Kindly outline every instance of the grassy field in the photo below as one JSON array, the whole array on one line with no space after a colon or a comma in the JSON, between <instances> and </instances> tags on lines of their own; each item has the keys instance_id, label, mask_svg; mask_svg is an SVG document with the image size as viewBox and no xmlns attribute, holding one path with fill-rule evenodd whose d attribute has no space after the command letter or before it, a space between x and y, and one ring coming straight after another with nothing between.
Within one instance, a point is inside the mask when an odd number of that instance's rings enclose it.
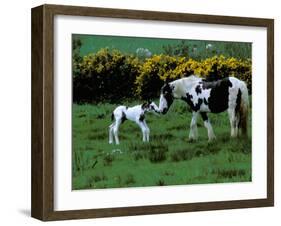
<instances>
[{"instance_id":1,"label":"grassy field","mask_svg":"<svg viewBox=\"0 0 281 226\"><path fill-rule=\"evenodd\" d=\"M116 49L120 50L123 54L135 54L138 48L146 48L153 54L159 54L164 53L163 45L167 47L169 44L173 50L176 46L181 45L182 41L183 40L173 39L149 38L135 37L102 36L100 35L86 35L74 34L73 37L75 39L80 39L82 44L80 50L81 57L90 53L96 53L102 48ZM212 41L206 40L185 40L184 45L188 46L189 51L189 55L193 58L204 59L211 56L218 55L223 55L226 57L234 57L240 59L244 59L251 58L251 43L233 42ZM206 49L207 45L211 45L213 47Z\"/></svg>"},{"instance_id":2,"label":"grassy field","mask_svg":"<svg viewBox=\"0 0 281 226\"><path fill-rule=\"evenodd\" d=\"M72 168L73 176L72 185L73 189L111 188L122 187L155 186L187 184L195 184L251 181L251 118L249 118L249 138L230 139L230 128L227 113L215 114L209 114L217 139L208 144L207 133L202 120L198 120L199 141L193 142L188 141L189 126L191 115L185 103L180 101L175 101L168 113L162 117L147 113L146 119L151 131L151 142L143 143L140 129L133 122L127 121L121 126L119 136L121 145L108 145L108 127L111 123L111 113L117 105L110 104L88 105L73 105L73 161ZM137 103L133 102L123 104L131 107Z\"/></svg>"}]
</instances>

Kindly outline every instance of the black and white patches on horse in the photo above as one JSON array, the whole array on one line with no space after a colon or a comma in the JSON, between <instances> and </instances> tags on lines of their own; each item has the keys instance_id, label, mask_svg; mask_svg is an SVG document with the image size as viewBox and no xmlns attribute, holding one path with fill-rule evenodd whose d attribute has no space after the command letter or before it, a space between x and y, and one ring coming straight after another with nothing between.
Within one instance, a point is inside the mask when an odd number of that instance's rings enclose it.
<instances>
[{"instance_id":1,"label":"black and white patches on horse","mask_svg":"<svg viewBox=\"0 0 281 226\"><path fill-rule=\"evenodd\" d=\"M143 122L145 119L145 115L143 114L142 113L139 117L139 121Z\"/></svg>"},{"instance_id":2,"label":"black and white patches on horse","mask_svg":"<svg viewBox=\"0 0 281 226\"><path fill-rule=\"evenodd\" d=\"M196 103L195 102L194 100L193 102L193 96L191 94L187 93L186 92L186 96L182 98L183 100L187 102L187 103L191 108L193 111L197 112L200 108L203 102L203 99L199 98L198 99Z\"/></svg>"},{"instance_id":3,"label":"black and white patches on horse","mask_svg":"<svg viewBox=\"0 0 281 226\"><path fill-rule=\"evenodd\" d=\"M202 94L202 89L200 84L196 86L195 90L198 96L201 92Z\"/></svg>"},{"instance_id":4,"label":"black and white patches on horse","mask_svg":"<svg viewBox=\"0 0 281 226\"><path fill-rule=\"evenodd\" d=\"M185 95L182 99L186 101L193 111L202 111L215 113L219 113L224 111L228 109L229 95L229 88L232 87L232 84L228 78L227 78L217 81L208 82L208 81L201 80L193 89Z\"/></svg>"},{"instance_id":5,"label":"black and white patches on horse","mask_svg":"<svg viewBox=\"0 0 281 226\"><path fill-rule=\"evenodd\" d=\"M122 112L121 123L123 123L127 120L126 115L124 112ZM126 109L127 109L127 108L126 107Z\"/></svg>"},{"instance_id":6,"label":"black and white patches on horse","mask_svg":"<svg viewBox=\"0 0 281 226\"><path fill-rule=\"evenodd\" d=\"M201 118L202 116L203 121L207 121L208 119L207 113L205 112L200 112Z\"/></svg>"},{"instance_id":7,"label":"black and white patches on horse","mask_svg":"<svg viewBox=\"0 0 281 226\"><path fill-rule=\"evenodd\" d=\"M215 81L207 81L192 74L191 76L176 80L164 85L161 90L159 110L162 114L166 114L170 106L174 99L182 99L189 105L192 110L192 118L190 128L190 133L189 137L192 139L197 139L197 126L196 122L199 112L201 115L208 133L209 141L215 138L211 124L206 113L220 113L226 111L228 111L231 127L231 137L238 137L238 129L240 128L243 135L247 135L247 113L249 104L248 95L248 91L246 83L234 77L230 77Z\"/></svg>"},{"instance_id":8,"label":"black and white patches on horse","mask_svg":"<svg viewBox=\"0 0 281 226\"><path fill-rule=\"evenodd\" d=\"M210 110L210 112L215 113L219 113L224 111L228 109L229 95L229 88L233 86L229 78L227 78L217 81L208 82L206 81L202 81L202 85L201 83L203 89L210 89L210 95L207 102L208 102L208 106Z\"/></svg>"},{"instance_id":9,"label":"black and white patches on horse","mask_svg":"<svg viewBox=\"0 0 281 226\"><path fill-rule=\"evenodd\" d=\"M203 102L206 106L207 105L209 104L205 97L203 98Z\"/></svg>"}]
</instances>

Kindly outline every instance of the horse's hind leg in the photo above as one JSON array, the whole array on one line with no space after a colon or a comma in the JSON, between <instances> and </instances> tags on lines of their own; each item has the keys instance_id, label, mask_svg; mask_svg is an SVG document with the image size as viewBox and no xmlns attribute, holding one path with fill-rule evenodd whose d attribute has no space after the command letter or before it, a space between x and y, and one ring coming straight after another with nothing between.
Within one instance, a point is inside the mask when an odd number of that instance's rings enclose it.
<instances>
[{"instance_id":1,"label":"horse's hind leg","mask_svg":"<svg viewBox=\"0 0 281 226\"><path fill-rule=\"evenodd\" d=\"M238 137L239 135L239 128L240 114L236 114L235 117L235 137Z\"/></svg>"},{"instance_id":2,"label":"horse's hind leg","mask_svg":"<svg viewBox=\"0 0 281 226\"><path fill-rule=\"evenodd\" d=\"M205 126L208 132L208 137L209 141L211 141L216 138L215 134L214 134L212 126L209 120L206 112L202 112L200 113L204 122L204 126Z\"/></svg>"},{"instance_id":3,"label":"horse's hind leg","mask_svg":"<svg viewBox=\"0 0 281 226\"><path fill-rule=\"evenodd\" d=\"M230 122L231 130L230 135L231 137L235 137L235 113L233 109L228 109L229 120Z\"/></svg>"},{"instance_id":4,"label":"horse's hind leg","mask_svg":"<svg viewBox=\"0 0 281 226\"><path fill-rule=\"evenodd\" d=\"M189 139L192 140L197 140L198 136L197 125L197 118L198 114L197 112L193 112L192 114L192 118L191 122L190 127Z\"/></svg>"},{"instance_id":5,"label":"horse's hind leg","mask_svg":"<svg viewBox=\"0 0 281 226\"><path fill-rule=\"evenodd\" d=\"M239 121L236 114L235 113L235 109L228 109L228 113L230 122L231 130L231 134L230 132L231 137L237 137L238 133L238 125Z\"/></svg>"}]
</instances>

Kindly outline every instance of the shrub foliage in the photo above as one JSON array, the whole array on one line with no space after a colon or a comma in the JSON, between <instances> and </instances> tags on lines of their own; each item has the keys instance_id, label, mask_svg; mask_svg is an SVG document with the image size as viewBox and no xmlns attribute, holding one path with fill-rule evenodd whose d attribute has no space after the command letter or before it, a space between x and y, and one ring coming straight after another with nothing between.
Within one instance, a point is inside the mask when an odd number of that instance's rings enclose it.
<instances>
[{"instance_id":1,"label":"shrub foliage","mask_svg":"<svg viewBox=\"0 0 281 226\"><path fill-rule=\"evenodd\" d=\"M144 99L154 98L159 96L159 92L161 87L165 81L170 81L184 77L194 74L208 80L215 80L223 78L232 76L242 80L246 82L250 92L251 90L251 74L252 76L251 61L249 60L240 60L233 58L226 58L223 56L216 56L203 60L197 61L190 58L188 60L184 57L177 57L179 58L163 55L155 55L151 58L147 59L144 63L140 68L141 70L139 74L136 79L135 86L136 84L136 94L140 97Z\"/></svg>"},{"instance_id":2,"label":"shrub foliage","mask_svg":"<svg viewBox=\"0 0 281 226\"><path fill-rule=\"evenodd\" d=\"M159 96L160 89L164 82L173 80L195 74L207 80L215 80L226 77L233 76L246 82L251 93L252 64L250 59L241 60L231 57L227 58L222 55L210 57L203 60L195 60L191 58L187 58L182 56L171 56L163 54L158 55L154 55L144 60L140 60L135 56L122 54L120 51L114 50L102 49L94 54L85 55L82 59L76 58L80 61L73 62L73 99L75 103L94 102L118 102L124 99L132 98L151 99Z\"/></svg>"},{"instance_id":3,"label":"shrub foliage","mask_svg":"<svg viewBox=\"0 0 281 226\"><path fill-rule=\"evenodd\" d=\"M79 70L73 75L73 98L74 102L96 102L111 101L115 102L124 98L130 98L134 93L134 85L135 79L139 72L139 68L138 59L128 55L128 56L121 54L118 50L110 51L107 49L102 49L95 54L91 54L84 56L81 62L78 66Z\"/></svg>"}]
</instances>

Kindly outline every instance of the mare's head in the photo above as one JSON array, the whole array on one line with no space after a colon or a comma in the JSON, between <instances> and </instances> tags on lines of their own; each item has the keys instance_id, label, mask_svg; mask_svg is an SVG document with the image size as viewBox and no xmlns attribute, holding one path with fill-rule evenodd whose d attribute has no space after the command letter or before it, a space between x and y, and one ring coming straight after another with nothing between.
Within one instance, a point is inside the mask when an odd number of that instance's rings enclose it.
<instances>
[{"instance_id":1,"label":"mare's head","mask_svg":"<svg viewBox=\"0 0 281 226\"><path fill-rule=\"evenodd\" d=\"M171 83L166 83L162 86L161 90L159 106L159 110L162 114L166 114L170 107L173 102L174 98L173 93L174 88L172 84L171 86Z\"/></svg>"}]
</instances>

